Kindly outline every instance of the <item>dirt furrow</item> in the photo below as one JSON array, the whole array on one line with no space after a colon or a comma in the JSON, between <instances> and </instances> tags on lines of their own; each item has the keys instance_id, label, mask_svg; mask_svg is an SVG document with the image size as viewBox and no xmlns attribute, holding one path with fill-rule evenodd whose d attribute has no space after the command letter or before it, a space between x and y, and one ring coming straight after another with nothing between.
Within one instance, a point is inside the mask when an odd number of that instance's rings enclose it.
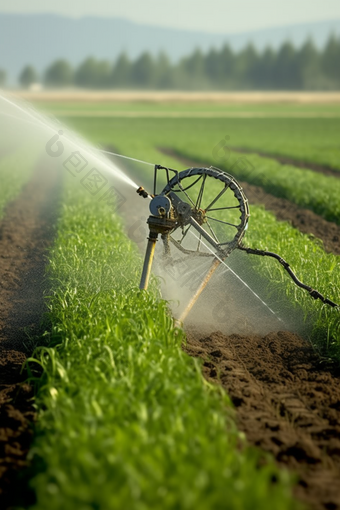
<instances>
[{"instance_id":1,"label":"dirt furrow","mask_svg":"<svg viewBox=\"0 0 340 510\"><path fill-rule=\"evenodd\" d=\"M23 383L25 375L21 373L21 367L33 347L28 337L37 333L45 309L43 297L44 287L44 273L47 250L53 239L53 226L57 210L58 193L60 184L59 176L50 166L41 162L30 181L23 189L20 195L7 205L3 218L0 222L0 399L0 508L6 508L11 505L17 492L16 481L17 474L26 464L26 458L32 435L32 422L34 418L34 410L32 404L32 391L29 385Z\"/></svg>"},{"instance_id":2,"label":"dirt furrow","mask_svg":"<svg viewBox=\"0 0 340 510\"><path fill-rule=\"evenodd\" d=\"M260 204L264 205L266 209L274 213L278 220L283 221L287 221L303 233L312 235L323 241L325 251L340 255L340 225L330 222L308 209L302 208L286 199L276 197L264 191L260 186L256 186L242 181L238 181L243 188L250 204ZM161 149L163 153L176 158L182 163L188 167L195 166L202 166L202 163L193 161L178 155L175 151L168 149Z\"/></svg>"},{"instance_id":3,"label":"dirt furrow","mask_svg":"<svg viewBox=\"0 0 340 510\"><path fill-rule=\"evenodd\" d=\"M302 338L289 332L270 333L264 337L256 336L224 335L219 331L206 336L192 329L187 332L188 343L185 349L190 355L200 357L204 360L203 369L206 378L223 385L235 406L237 423L240 430L245 433L248 442L272 454L280 466L289 468L297 473L299 480L295 490L295 495L313 509L335 510L340 508L340 369L334 365L323 361Z\"/></svg>"}]
</instances>

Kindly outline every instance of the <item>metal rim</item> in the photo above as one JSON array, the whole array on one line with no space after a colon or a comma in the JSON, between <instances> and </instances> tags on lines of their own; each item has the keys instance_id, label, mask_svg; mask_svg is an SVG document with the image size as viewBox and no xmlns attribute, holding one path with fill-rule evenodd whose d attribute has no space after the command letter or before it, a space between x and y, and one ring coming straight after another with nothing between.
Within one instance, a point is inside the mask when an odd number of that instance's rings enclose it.
<instances>
[{"instance_id":1,"label":"metal rim","mask_svg":"<svg viewBox=\"0 0 340 510\"><path fill-rule=\"evenodd\" d=\"M219 251L226 253L237 247L243 237L248 224L249 215L249 210L248 201L244 194L243 189L233 176L214 167L207 168L203 167L198 168L192 167L179 173L169 181L161 193L165 195L171 192L180 193L184 193L183 200L190 204L192 211L197 215L199 210L204 213L205 220L208 229L218 245ZM201 204L205 189L209 185L210 179L217 179L225 185L222 189L208 205L205 209L201 209ZM214 211L226 211L231 209L239 209L240 213L240 222L237 224L214 218L213 214L218 214ZM230 236L230 239L220 239L211 224L213 222L218 222L227 226L235 228L235 236ZM196 201L192 197L192 191L190 192L191 197L187 191L199 185ZM228 206L228 202L231 196L237 199L238 205ZM197 178L189 186L185 187L185 179L191 178L197 176ZM199 250L199 242L197 250L189 250L195 253Z\"/></svg>"}]
</instances>

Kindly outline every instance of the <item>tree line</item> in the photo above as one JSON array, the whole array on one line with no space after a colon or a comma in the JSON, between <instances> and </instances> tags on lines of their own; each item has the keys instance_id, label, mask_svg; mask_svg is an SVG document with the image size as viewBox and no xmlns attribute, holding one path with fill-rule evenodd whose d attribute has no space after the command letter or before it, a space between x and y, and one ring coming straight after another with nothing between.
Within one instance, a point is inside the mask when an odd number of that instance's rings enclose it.
<instances>
[{"instance_id":1,"label":"tree line","mask_svg":"<svg viewBox=\"0 0 340 510\"><path fill-rule=\"evenodd\" d=\"M26 66L18 77L22 87L28 87L33 83L41 81L47 87L65 87L76 86L81 88L100 89L166 89L199 90L340 90L340 37L331 35L323 49L317 49L312 40L307 40L299 49L289 42L285 42L276 50L269 47L259 52L251 43L236 53L227 43L220 50L212 49L205 54L198 48L190 55L173 64L163 52L155 57L146 51L133 61L123 52L113 64L105 60L98 60L90 56L74 69L67 60L61 59L52 63L40 77L32 66ZM0 70L0 80L4 81L4 72Z\"/></svg>"}]
</instances>

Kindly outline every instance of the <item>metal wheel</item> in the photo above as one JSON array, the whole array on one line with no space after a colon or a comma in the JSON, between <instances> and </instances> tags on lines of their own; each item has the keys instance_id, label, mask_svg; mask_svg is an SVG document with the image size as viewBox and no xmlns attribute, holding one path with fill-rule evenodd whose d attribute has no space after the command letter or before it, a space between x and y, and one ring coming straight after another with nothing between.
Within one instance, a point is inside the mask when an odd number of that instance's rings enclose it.
<instances>
[{"instance_id":1,"label":"metal wheel","mask_svg":"<svg viewBox=\"0 0 340 510\"><path fill-rule=\"evenodd\" d=\"M247 227L249 215L248 201L243 192L242 188L232 176L214 167L208 168L190 168L179 173L168 182L161 194L166 195L173 193L190 207L190 214L215 242L215 252L218 245L218 251L228 254L239 244ZM206 239L202 239L202 234L198 232L192 224L182 222L171 232L171 238L180 250L202 254L211 253L211 247Z\"/></svg>"}]
</instances>

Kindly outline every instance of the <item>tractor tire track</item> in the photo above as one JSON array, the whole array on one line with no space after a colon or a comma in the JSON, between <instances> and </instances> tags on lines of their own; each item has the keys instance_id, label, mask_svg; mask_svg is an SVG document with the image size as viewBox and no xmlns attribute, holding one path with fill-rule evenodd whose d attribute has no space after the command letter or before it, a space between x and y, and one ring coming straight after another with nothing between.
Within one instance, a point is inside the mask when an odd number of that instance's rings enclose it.
<instances>
[{"instance_id":1,"label":"tractor tire track","mask_svg":"<svg viewBox=\"0 0 340 510\"><path fill-rule=\"evenodd\" d=\"M187 332L187 344L183 349L192 356L203 358L203 374L209 381L221 384L226 390L234 405L236 421L239 429L245 433L247 442L273 455L279 466L289 468L298 475L298 482L294 490L295 496L311 508L317 510L340 510L340 367L322 360L308 343L295 334L284 331L269 334L263 337L257 336L225 335L218 331L206 336L199 330L191 328Z\"/></svg>"},{"instance_id":2,"label":"tractor tire track","mask_svg":"<svg viewBox=\"0 0 340 510\"><path fill-rule=\"evenodd\" d=\"M19 493L16 483L18 474L26 465L26 457L32 437L32 425L35 415L32 388L25 382L25 375L21 371L23 363L34 347L27 336L37 334L45 308L43 294L46 287L44 276L47 250L51 245L54 235L53 225L56 217L60 187L60 180L56 171L45 162L40 162L31 180L23 188L21 194L7 205L3 218L0 222L0 396L0 507L4 509L12 506Z\"/></svg>"},{"instance_id":3,"label":"tractor tire track","mask_svg":"<svg viewBox=\"0 0 340 510\"><path fill-rule=\"evenodd\" d=\"M287 221L295 228L305 234L310 234L322 240L325 251L333 254L340 255L340 225L330 222L308 209L302 208L286 199L276 197L264 191L262 187L253 185L243 181L237 181L241 184L250 203L264 205L266 209L274 213L277 219L281 221ZM182 163L189 167L194 166L202 166L203 163L195 162L179 155L174 151L170 149L159 149L165 154L175 158ZM340 177L340 170L337 175Z\"/></svg>"}]
</instances>

